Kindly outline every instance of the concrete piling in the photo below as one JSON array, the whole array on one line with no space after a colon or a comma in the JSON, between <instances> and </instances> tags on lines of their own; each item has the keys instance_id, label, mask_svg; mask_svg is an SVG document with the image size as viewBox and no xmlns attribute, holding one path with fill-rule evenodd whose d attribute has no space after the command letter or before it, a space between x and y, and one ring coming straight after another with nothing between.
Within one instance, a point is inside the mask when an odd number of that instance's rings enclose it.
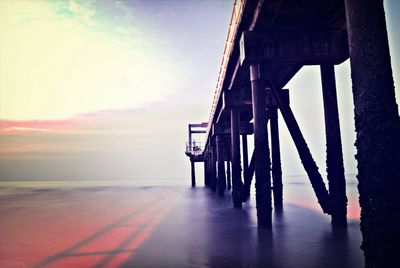
<instances>
[{"instance_id":1,"label":"concrete piling","mask_svg":"<svg viewBox=\"0 0 400 268\"><path fill-rule=\"evenodd\" d=\"M271 212L272 208L271 203L271 189L270 166L270 156L268 140L266 104L265 95L265 82L262 76L262 66L259 64L252 64L250 67L250 76L252 96L252 101L254 125L254 152L256 195L257 217L259 227L271 227L272 223L272 216Z\"/></svg>"},{"instance_id":2,"label":"concrete piling","mask_svg":"<svg viewBox=\"0 0 400 268\"><path fill-rule=\"evenodd\" d=\"M332 224L337 225L346 225L347 221L346 217L347 211L346 183L345 178L343 162L342 146L341 141L338 109L334 67L332 64L325 64L320 66L321 75L324 108L326 143L326 159L327 173L329 189L329 193L331 197L332 211Z\"/></svg>"},{"instance_id":3,"label":"concrete piling","mask_svg":"<svg viewBox=\"0 0 400 268\"><path fill-rule=\"evenodd\" d=\"M240 136L239 132L240 122L239 111L236 109L231 109L230 113L231 119L231 139L232 157L231 155L232 163L232 198L233 204L235 208L241 208L242 204L241 199L242 185L241 176L240 153Z\"/></svg>"},{"instance_id":4,"label":"concrete piling","mask_svg":"<svg viewBox=\"0 0 400 268\"><path fill-rule=\"evenodd\" d=\"M398 262L398 252L400 237L400 145L400 123L398 109L396 102L389 50L384 10L382 1L345 0L349 46L353 97L355 117L356 141L358 169L358 186L360 198L361 214L361 230L363 237L362 247L365 255L366 267L391 267Z\"/></svg>"}]
</instances>

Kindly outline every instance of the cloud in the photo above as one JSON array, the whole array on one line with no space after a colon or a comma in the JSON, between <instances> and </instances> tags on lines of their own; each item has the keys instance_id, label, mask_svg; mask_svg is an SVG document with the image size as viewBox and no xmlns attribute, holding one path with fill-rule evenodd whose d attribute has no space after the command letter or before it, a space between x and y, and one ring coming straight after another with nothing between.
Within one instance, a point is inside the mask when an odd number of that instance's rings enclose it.
<instances>
[{"instance_id":1,"label":"cloud","mask_svg":"<svg viewBox=\"0 0 400 268\"><path fill-rule=\"evenodd\" d=\"M91 6L91 2L89 1L79 1L81 2L70 0L72 1L69 1L68 9L75 17L76 18L81 21L88 25L92 26L96 24L94 23L93 18L96 12L95 11Z\"/></svg>"},{"instance_id":2,"label":"cloud","mask_svg":"<svg viewBox=\"0 0 400 268\"><path fill-rule=\"evenodd\" d=\"M0 180L6 180L15 178L36 179L61 179L104 178L111 179L128 178L184 177L190 166L184 153L184 145L187 138L187 125L181 123L195 120L198 107L189 104L178 107L160 103L156 107L152 106L138 109L127 109L101 110L77 115L69 119L57 120L30 120L22 121L0 120ZM46 129L49 131L21 131L25 129ZM14 128L14 132L2 132L7 129Z\"/></svg>"},{"instance_id":3,"label":"cloud","mask_svg":"<svg viewBox=\"0 0 400 268\"><path fill-rule=\"evenodd\" d=\"M182 74L175 65L171 65L173 54L167 53L164 43L142 31L139 21L133 21L132 10L114 4L110 1L89 2L85 1L58 1L54 2L36 1L1 1L0 6L2 21L0 28L1 55L0 60L0 118L24 120L35 119L53 119L68 118L77 113L108 109L141 107L166 98L178 90Z\"/></svg>"},{"instance_id":4,"label":"cloud","mask_svg":"<svg viewBox=\"0 0 400 268\"><path fill-rule=\"evenodd\" d=\"M16 133L25 132L23 133L30 132L47 132L51 131L49 129L41 128L23 127L10 127L8 128L4 128L0 129L0 134L1 132L6 133Z\"/></svg>"}]
</instances>

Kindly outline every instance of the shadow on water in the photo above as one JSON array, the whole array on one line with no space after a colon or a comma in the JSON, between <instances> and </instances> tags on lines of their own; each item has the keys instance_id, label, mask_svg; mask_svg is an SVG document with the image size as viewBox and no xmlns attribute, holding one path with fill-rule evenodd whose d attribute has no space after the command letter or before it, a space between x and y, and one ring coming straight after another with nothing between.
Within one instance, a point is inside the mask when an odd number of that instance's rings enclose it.
<instances>
[{"instance_id":1,"label":"shadow on water","mask_svg":"<svg viewBox=\"0 0 400 268\"><path fill-rule=\"evenodd\" d=\"M350 220L347 228L331 228L330 217L314 209L315 201L312 196L295 196L306 187L296 186L288 197L282 210L273 209L273 228L270 230L257 228L254 198L243 204L243 209L233 209L230 193L222 198L204 188L189 189L177 187L125 188L107 188L102 191L81 191L77 189L46 191L39 193L25 190L1 197L9 204L2 210L10 215L2 224L3 229L11 231L2 233L6 237L5 241L16 241L12 243L3 244L4 252L11 252L10 256L2 262L20 258L17 263L34 264L34 267L239 267L363 267L363 255L360 249L361 237L358 221ZM14 202L15 195L25 197ZM18 212L13 207L24 209ZM16 225L20 231L14 231Z\"/></svg>"},{"instance_id":2,"label":"shadow on water","mask_svg":"<svg viewBox=\"0 0 400 268\"><path fill-rule=\"evenodd\" d=\"M132 199L135 204L121 216L102 228L72 244L61 251L40 261L34 267L149 267L336 267L364 267L363 255L360 249L361 237L358 221L349 221L347 228L333 228L330 223L330 218L314 210L293 204L285 204L283 208L273 210L273 229L261 229L257 227L254 199L244 204L242 209L233 209L229 192L223 199L204 188L185 189L175 190L160 188L155 189L151 188Z\"/></svg>"},{"instance_id":3,"label":"shadow on water","mask_svg":"<svg viewBox=\"0 0 400 268\"><path fill-rule=\"evenodd\" d=\"M285 205L282 210L274 211L273 226L272 230L257 228L254 203L245 204L241 210L233 209L229 193L222 200L207 189L197 188L189 190L153 234L122 266L127 267L272 267L363 267L363 256L359 246L361 242L361 237L358 221L350 221L347 228L333 229L330 223L330 218L315 211L299 206L291 204Z\"/></svg>"},{"instance_id":4,"label":"shadow on water","mask_svg":"<svg viewBox=\"0 0 400 268\"><path fill-rule=\"evenodd\" d=\"M162 219L161 215L166 212L166 207L171 204L174 198L172 193L162 194L158 193L156 198L152 197L148 198L141 198L142 205L133 209L129 213L81 240L71 245L62 251L46 258L32 267L46 267L50 266L59 267L72 267L77 265L87 267L112 267L125 259L123 255L131 255L151 233L153 227ZM96 245L102 238L106 242L114 242L110 236L117 233L121 228L125 230L123 238L113 249L105 250L96 250Z\"/></svg>"}]
</instances>

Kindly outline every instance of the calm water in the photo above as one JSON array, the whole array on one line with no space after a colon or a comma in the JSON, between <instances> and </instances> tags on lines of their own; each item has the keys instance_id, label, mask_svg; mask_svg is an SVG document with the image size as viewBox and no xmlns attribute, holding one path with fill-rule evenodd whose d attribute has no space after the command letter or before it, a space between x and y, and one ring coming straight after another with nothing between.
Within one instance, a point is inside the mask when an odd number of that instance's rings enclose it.
<instances>
[{"instance_id":1,"label":"calm water","mask_svg":"<svg viewBox=\"0 0 400 268\"><path fill-rule=\"evenodd\" d=\"M322 214L310 185L305 177L286 177L284 185L284 211L274 211L273 227L270 231L257 229L254 189L252 199L239 210L233 209L229 193L223 198L219 198L207 189L200 187L193 189L187 186L190 180L94 181L0 182L0 267L223 267L363 267L363 255L359 248L360 242L358 197L354 177L350 179L347 189L349 201L349 226L344 229L332 229L329 216Z\"/></svg>"}]
</instances>

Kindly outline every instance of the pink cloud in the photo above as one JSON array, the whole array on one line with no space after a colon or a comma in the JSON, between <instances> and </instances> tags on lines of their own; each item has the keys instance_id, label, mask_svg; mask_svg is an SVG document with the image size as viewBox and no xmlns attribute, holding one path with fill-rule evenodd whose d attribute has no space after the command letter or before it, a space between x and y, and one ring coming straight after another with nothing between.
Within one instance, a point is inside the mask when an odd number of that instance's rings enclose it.
<instances>
[{"instance_id":1,"label":"pink cloud","mask_svg":"<svg viewBox=\"0 0 400 268\"><path fill-rule=\"evenodd\" d=\"M32 120L28 121L6 120L0 120L0 133L3 134L32 133L30 132L47 132L57 130L65 129L72 125L73 125L73 120Z\"/></svg>"},{"instance_id":2,"label":"pink cloud","mask_svg":"<svg viewBox=\"0 0 400 268\"><path fill-rule=\"evenodd\" d=\"M45 132L50 133L75 134L83 134L91 131L101 124L109 121L119 116L122 116L132 111L127 109L125 110L104 110L81 114L79 114L71 118L66 119L54 120L12 120L0 119L0 135L30 134L41 133Z\"/></svg>"}]
</instances>

